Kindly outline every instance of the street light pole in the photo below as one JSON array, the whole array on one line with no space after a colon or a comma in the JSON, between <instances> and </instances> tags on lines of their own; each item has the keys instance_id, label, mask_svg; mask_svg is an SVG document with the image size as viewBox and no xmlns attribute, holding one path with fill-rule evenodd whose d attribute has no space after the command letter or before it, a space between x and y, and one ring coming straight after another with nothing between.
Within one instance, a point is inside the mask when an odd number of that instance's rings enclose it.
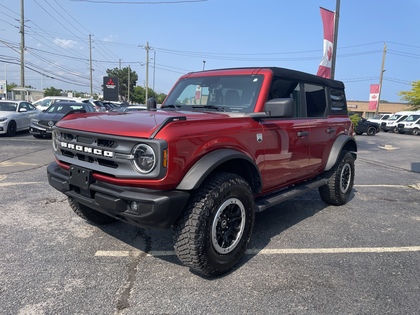
<instances>
[{"instance_id":1,"label":"street light pole","mask_svg":"<svg viewBox=\"0 0 420 315\"><path fill-rule=\"evenodd\" d=\"M203 60L203 72L205 70L205 66L206 62L207 61Z\"/></svg>"}]
</instances>

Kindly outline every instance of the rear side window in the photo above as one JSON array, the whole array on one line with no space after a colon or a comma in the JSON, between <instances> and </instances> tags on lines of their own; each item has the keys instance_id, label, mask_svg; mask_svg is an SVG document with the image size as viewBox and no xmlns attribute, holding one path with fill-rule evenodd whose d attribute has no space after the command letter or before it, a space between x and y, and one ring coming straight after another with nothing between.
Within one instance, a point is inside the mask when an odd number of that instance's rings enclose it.
<instances>
[{"instance_id":1,"label":"rear side window","mask_svg":"<svg viewBox=\"0 0 420 315\"><path fill-rule=\"evenodd\" d=\"M326 98L325 87L311 84L304 83L304 93L306 101L307 111L307 117L324 117L326 110Z\"/></svg>"},{"instance_id":2,"label":"rear side window","mask_svg":"<svg viewBox=\"0 0 420 315\"><path fill-rule=\"evenodd\" d=\"M331 110L330 114L334 115L335 114L341 114L348 115L346 103L345 94L343 90L331 89L329 94L330 98L331 106Z\"/></svg>"}]
</instances>

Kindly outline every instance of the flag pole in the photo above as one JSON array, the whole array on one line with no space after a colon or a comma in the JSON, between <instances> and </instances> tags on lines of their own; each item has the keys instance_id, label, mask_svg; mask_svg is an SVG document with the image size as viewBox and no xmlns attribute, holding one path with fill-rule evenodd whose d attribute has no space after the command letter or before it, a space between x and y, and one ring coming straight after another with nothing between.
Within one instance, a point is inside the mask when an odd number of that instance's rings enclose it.
<instances>
[{"instance_id":1,"label":"flag pole","mask_svg":"<svg viewBox=\"0 0 420 315\"><path fill-rule=\"evenodd\" d=\"M336 0L336 8L334 22L334 34L333 39L334 37L333 44L332 60L331 63L331 79L334 79L335 74L336 54L338 38L338 30L339 20L340 4L340 0Z\"/></svg>"}]
</instances>

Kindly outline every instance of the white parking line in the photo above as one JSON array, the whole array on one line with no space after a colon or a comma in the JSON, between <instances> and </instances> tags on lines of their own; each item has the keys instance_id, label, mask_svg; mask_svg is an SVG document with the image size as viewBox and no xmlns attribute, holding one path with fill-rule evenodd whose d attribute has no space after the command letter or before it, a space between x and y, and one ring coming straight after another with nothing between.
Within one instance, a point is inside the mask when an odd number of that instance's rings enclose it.
<instances>
[{"instance_id":1,"label":"white parking line","mask_svg":"<svg viewBox=\"0 0 420 315\"><path fill-rule=\"evenodd\" d=\"M410 252L420 252L420 246L405 246L401 247L375 247L371 248L367 247L343 248L317 248L287 249L248 249L245 254L250 255L273 255L296 254L331 254L354 253L387 253ZM126 257L130 256L130 251L97 251L94 256L101 257ZM150 251L147 256L159 257L170 256L175 256L175 251ZM138 253L144 253L144 252L138 249Z\"/></svg>"}]
</instances>

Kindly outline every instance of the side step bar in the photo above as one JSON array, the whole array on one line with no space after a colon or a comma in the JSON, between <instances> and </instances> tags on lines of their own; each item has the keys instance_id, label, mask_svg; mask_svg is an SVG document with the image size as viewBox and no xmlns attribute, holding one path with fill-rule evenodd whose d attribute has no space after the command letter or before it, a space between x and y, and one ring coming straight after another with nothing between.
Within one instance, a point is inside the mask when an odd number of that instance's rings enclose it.
<instances>
[{"instance_id":1,"label":"side step bar","mask_svg":"<svg viewBox=\"0 0 420 315\"><path fill-rule=\"evenodd\" d=\"M255 212L261 212L267 209L280 203L300 195L319 187L327 184L329 179L323 178L317 178L310 181L305 182L302 184L293 186L280 191L263 198L256 200L255 205Z\"/></svg>"}]
</instances>

